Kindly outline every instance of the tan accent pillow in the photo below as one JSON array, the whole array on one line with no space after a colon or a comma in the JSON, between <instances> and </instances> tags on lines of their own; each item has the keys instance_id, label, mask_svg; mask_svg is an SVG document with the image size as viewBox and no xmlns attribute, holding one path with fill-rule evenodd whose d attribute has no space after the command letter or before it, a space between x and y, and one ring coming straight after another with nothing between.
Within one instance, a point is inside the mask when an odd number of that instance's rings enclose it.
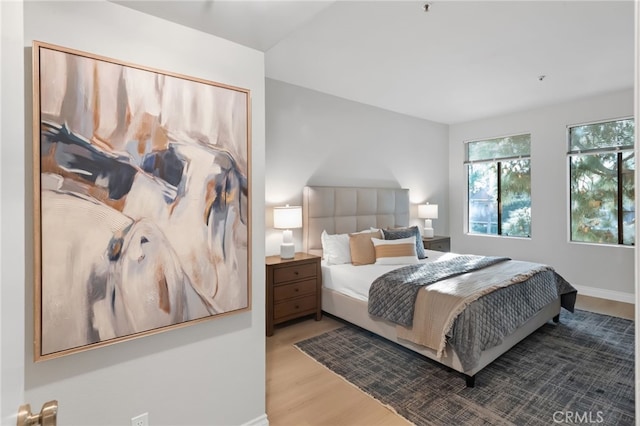
<instances>
[{"instance_id":1,"label":"tan accent pillow","mask_svg":"<svg viewBox=\"0 0 640 426\"><path fill-rule=\"evenodd\" d=\"M353 265L361 265L372 264L376 262L375 250L371 238L376 238L381 239L383 234L379 231L374 232L366 232L349 234L349 243L351 255L351 261Z\"/></svg>"}]
</instances>

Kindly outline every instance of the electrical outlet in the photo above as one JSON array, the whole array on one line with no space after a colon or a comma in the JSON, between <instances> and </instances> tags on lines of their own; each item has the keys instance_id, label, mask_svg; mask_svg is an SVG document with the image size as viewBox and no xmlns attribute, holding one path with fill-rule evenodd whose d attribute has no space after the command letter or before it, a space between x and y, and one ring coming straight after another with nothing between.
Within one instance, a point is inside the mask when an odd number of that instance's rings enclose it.
<instances>
[{"instance_id":1,"label":"electrical outlet","mask_svg":"<svg viewBox=\"0 0 640 426\"><path fill-rule=\"evenodd\" d=\"M131 419L131 426L149 426L148 417L148 413L144 413L139 415L132 418Z\"/></svg>"}]
</instances>

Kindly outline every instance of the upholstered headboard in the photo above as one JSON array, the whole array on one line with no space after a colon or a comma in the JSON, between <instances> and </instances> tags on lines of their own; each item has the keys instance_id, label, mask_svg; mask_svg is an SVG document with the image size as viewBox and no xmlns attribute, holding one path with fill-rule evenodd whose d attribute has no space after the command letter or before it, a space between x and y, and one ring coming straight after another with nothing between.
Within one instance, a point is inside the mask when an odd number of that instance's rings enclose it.
<instances>
[{"instance_id":1,"label":"upholstered headboard","mask_svg":"<svg viewBox=\"0 0 640 426\"><path fill-rule=\"evenodd\" d=\"M306 186L303 191L303 247L306 252L316 254L322 254L321 234L324 229L330 234L337 234L355 232L367 229L371 227L382 228L400 226L408 226L410 218L409 189L349 187Z\"/></svg>"}]
</instances>

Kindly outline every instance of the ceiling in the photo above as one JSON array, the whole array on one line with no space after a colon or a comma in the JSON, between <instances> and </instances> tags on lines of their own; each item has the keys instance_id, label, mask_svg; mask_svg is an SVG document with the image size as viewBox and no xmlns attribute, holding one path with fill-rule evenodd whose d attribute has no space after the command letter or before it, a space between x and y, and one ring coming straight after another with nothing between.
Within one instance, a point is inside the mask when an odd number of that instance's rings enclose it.
<instances>
[{"instance_id":1,"label":"ceiling","mask_svg":"<svg viewBox=\"0 0 640 426\"><path fill-rule=\"evenodd\" d=\"M431 0L428 13L423 10L424 1L347 1L218 0L196 1L145 1L115 1L143 12L209 33L264 52L266 77L404 114L449 124L469 121L634 87L634 4L633 0L619 1L487 1Z\"/></svg>"}]
</instances>

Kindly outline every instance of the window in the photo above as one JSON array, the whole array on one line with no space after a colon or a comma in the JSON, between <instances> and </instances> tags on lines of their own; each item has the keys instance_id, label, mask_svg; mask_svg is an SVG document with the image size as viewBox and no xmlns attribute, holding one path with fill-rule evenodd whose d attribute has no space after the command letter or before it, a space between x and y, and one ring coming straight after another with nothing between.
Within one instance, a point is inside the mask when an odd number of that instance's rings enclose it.
<instances>
[{"instance_id":1,"label":"window","mask_svg":"<svg viewBox=\"0 0 640 426\"><path fill-rule=\"evenodd\" d=\"M569 127L570 203L571 241L611 244L633 245L635 237L634 175L635 171L634 138L634 119L619 120Z\"/></svg>"},{"instance_id":2,"label":"window","mask_svg":"<svg viewBox=\"0 0 640 426\"><path fill-rule=\"evenodd\" d=\"M468 177L468 233L485 234L519 237L531 237L531 194L530 133L486 140L466 142L466 161Z\"/></svg>"}]
</instances>

